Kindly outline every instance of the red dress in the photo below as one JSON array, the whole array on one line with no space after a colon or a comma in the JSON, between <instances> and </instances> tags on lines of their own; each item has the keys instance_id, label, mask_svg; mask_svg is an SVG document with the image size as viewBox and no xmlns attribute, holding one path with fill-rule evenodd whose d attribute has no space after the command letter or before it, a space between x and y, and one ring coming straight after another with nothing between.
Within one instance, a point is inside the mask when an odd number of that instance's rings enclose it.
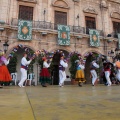
<instances>
[{"instance_id":1,"label":"red dress","mask_svg":"<svg viewBox=\"0 0 120 120\"><path fill-rule=\"evenodd\" d=\"M7 61L6 58L5 59L2 55L0 58L0 82L10 82L12 80L11 77L11 76L6 65L5 66L5 61Z\"/></svg>"},{"instance_id":2,"label":"red dress","mask_svg":"<svg viewBox=\"0 0 120 120\"><path fill-rule=\"evenodd\" d=\"M40 84L51 83L50 74L48 70L48 68L50 65L51 64L46 64L48 63L44 61L42 70L41 70L39 82L40 82L42 83Z\"/></svg>"}]
</instances>

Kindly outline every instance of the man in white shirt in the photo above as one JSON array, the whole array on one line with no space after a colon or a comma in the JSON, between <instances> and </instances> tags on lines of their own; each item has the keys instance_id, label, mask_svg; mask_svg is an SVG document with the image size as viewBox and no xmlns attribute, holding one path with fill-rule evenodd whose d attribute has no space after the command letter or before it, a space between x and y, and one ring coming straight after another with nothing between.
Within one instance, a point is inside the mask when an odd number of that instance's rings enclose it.
<instances>
[{"instance_id":1,"label":"man in white shirt","mask_svg":"<svg viewBox=\"0 0 120 120\"><path fill-rule=\"evenodd\" d=\"M94 86L96 81L98 78L96 70L96 68L99 68L99 66L94 59L91 64L90 73L91 71L92 79L92 85Z\"/></svg>"},{"instance_id":2,"label":"man in white shirt","mask_svg":"<svg viewBox=\"0 0 120 120\"><path fill-rule=\"evenodd\" d=\"M65 68L69 67L68 66L67 62L66 61L65 59L64 61L64 56L61 56L60 60L59 69L59 86L62 87L63 87L64 83L64 82L66 78Z\"/></svg>"},{"instance_id":3,"label":"man in white shirt","mask_svg":"<svg viewBox=\"0 0 120 120\"><path fill-rule=\"evenodd\" d=\"M27 78L27 70L28 66L32 60L31 58L28 62L26 58L27 58L27 53L24 53L24 55L21 61L21 69L20 67L21 75L21 79L18 85L20 87L26 87L22 85L24 84L24 83Z\"/></svg>"}]
</instances>

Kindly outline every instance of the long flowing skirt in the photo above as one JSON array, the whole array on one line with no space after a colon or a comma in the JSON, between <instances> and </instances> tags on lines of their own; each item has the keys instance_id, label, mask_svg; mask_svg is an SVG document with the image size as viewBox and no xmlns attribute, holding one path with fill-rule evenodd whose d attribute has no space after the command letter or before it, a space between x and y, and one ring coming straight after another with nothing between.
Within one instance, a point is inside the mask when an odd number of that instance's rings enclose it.
<instances>
[{"instance_id":1,"label":"long flowing skirt","mask_svg":"<svg viewBox=\"0 0 120 120\"><path fill-rule=\"evenodd\" d=\"M44 68L41 70L39 82L41 82L41 84L50 83L51 83L50 74L47 68Z\"/></svg>"},{"instance_id":2,"label":"long flowing skirt","mask_svg":"<svg viewBox=\"0 0 120 120\"><path fill-rule=\"evenodd\" d=\"M81 82L85 82L86 80L85 79L83 70L78 70L76 71L75 80Z\"/></svg>"},{"instance_id":3,"label":"long flowing skirt","mask_svg":"<svg viewBox=\"0 0 120 120\"><path fill-rule=\"evenodd\" d=\"M10 82L12 80L11 77L11 76L8 70L7 66L3 65L1 66L0 67L0 82Z\"/></svg>"}]
</instances>

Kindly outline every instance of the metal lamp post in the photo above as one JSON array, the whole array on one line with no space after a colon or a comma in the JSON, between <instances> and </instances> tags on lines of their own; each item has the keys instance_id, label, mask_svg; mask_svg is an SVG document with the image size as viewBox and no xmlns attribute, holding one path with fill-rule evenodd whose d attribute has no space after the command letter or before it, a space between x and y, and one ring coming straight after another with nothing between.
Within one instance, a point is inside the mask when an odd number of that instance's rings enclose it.
<instances>
[{"instance_id":1,"label":"metal lamp post","mask_svg":"<svg viewBox=\"0 0 120 120\"><path fill-rule=\"evenodd\" d=\"M6 53L8 49L9 44L8 46L7 42L6 41L3 45L4 52Z\"/></svg>"},{"instance_id":2,"label":"metal lamp post","mask_svg":"<svg viewBox=\"0 0 120 120\"><path fill-rule=\"evenodd\" d=\"M78 27L79 25L79 14L78 14L76 19L78 20Z\"/></svg>"},{"instance_id":3,"label":"metal lamp post","mask_svg":"<svg viewBox=\"0 0 120 120\"><path fill-rule=\"evenodd\" d=\"M46 10L45 8L43 12L44 17L44 21L45 23L45 18Z\"/></svg>"}]
</instances>

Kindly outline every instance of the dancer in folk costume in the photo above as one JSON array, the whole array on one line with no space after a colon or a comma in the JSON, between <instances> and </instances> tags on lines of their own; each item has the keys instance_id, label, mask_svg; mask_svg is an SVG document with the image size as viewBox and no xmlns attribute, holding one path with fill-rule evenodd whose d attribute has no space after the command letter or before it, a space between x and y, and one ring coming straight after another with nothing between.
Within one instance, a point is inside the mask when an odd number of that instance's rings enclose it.
<instances>
[{"instance_id":1,"label":"dancer in folk costume","mask_svg":"<svg viewBox=\"0 0 120 120\"><path fill-rule=\"evenodd\" d=\"M51 81L50 76L50 72L49 74L48 68L49 68L51 63L50 62L46 62L48 61L46 57L43 58L44 63L43 61L43 67L40 74L40 80L38 81L40 81L42 86L45 87L47 87L46 83L50 83Z\"/></svg>"},{"instance_id":2,"label":"dancer in folk costume","mask_svg":"<svg viewBox=\"0 0 120 120\"><path fill-rule=\"evenodd\" d=\"M82 82L83 84L86 80L85 81L84 71L83 71L85 68L82 60L76 60L75 63L77 63L77 68L76 66L77 72L76 70L75 80L78 81L78 85L82 87Z\"/></svg>"},{"instance_id":3,"label":"dancer in folk costume","mask_svg":"<svg viewBox=\"0 0 120 120\"><path fill-rule=\"evenodd\" d=\"M28 66L32 60L34 58L31 58L28 62L26 58L27 58L27 53L24 53L23 58L21 60L21 69L20 67L21 75L21 79L18 85L20 87L26 87L24 86L23 85L25 81L26 79L27 81L27 72Z\"/></svg>"},{"instance_id":4,"label":"dancer in folk costume","mask_svg":"<svg viewBox=\"0 0 120 120\"><path fill-rule=\"evenodd\" d=\"M11 80L12 80L9 72L7 66L8 63L9 65L10 56L7 60L6 57L5 58L4 53L1 49L0 52L0 88L2 88L1 84L6 82L7 83L11 82Z\"/></svg>"},{"instance_id":5,"label":"dancer in folk costume","mask_svg":"<svg viewBox=\"0 0 120 120\"><path fill-rule=\"evenodd\" d=\"M65 68L69 67L68 66L68 64L66 60L65 60L63 55L62 54L60 58L59 69L59 86L62 87L64 86L64 82L66 78L66 75Z\"/></svg>"},{"instance_id":6,"label":"dancer in folk costume","mask_svg":"<svg viewBox=\"0 0 120 120\"><path fill-rule=\"evenodd\" d=\"M104 71L105 75L105 77L107 81L106 85L109 86L111 86L112 82L111 84L110 76L111 72L111 66L113 65L107 58L107 60L103 62Z\"/></svg>"},{"instance_id":7,"label":"dancer in folk costume","mask_svg":"<svg viewBox=\"0 0 120 120\"><path fill-rule=\"evenodd\" d=\"M100 67L99 66L96 62L96 60L93 60L90 67L90 71L92 78L92 85L94 86L97 81L98 81L98 77L97 74L96 69Z\"/></svg>"},{"instance_id":8,"label":"dancer in folk costume","mask_svg":"<svg viewBox=\"0 0 120 120\"><path fill-rule=\"evenodd\" d=\"M116 66L116 70L117 72L116 77L118 81L116 82L120 83L120 60L117 60L114 64L115 68Z\"/></svg>"}]
</instances>

